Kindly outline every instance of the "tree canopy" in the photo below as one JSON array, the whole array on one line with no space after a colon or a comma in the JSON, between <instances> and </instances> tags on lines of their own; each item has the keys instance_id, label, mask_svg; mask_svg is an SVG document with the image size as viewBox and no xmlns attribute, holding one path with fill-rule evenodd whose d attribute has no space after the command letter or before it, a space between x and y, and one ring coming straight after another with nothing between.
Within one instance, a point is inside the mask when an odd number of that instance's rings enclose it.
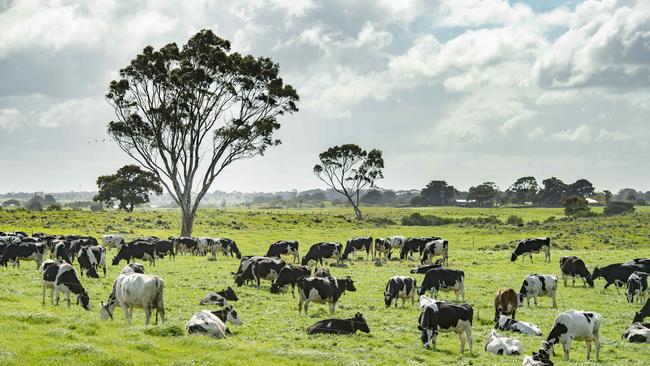
<instances>
[{"instance_id":1,"label":"tree canopy","mask_svg":"<svg viewBox=\"0 0 650 366\"><path fill-rule=\"evenodd\" d=\"M427 184L427 186L422 189L419 196L413 198L412 203L418 205L432 205L436 206L453 204L455 202L455 198L458 193L454 186L448 185L446 181L442 180L433 180Z\"/></svg>"},{"instance_id":2,"label":"tree canopy","mask_svg":"<svg viewBox=\"0 0 650 366\"><path fill-rule=\"evenodd\" d=\"M523 204L526 202L533 202L539 190L539 187L535 178L531 176L523 177L516 180L516 182L511 185L506 192L506 201L514 203Z\"/></svg>"},{"instance_id":3,"label":"tree canopy","mask_svg":"<svg viewBox=\"0 0 650 366\"><path fill-rule=\"evenodd\" d=\"M497 185L493 182L485 182L481 184L470 188L468 194L468 199L475 199L480 206L492 205L494 201L499 195L499 189Z\"/></svg>"},{"instance_id":4,"label":"tree canopy","mask_svg":"<svg viewBox=\"0 0 650 366\"><path fill-rule=\"evenodd\" d=\"M126 165L118 170L116 174L101 176L97 178L98 193L92 200L104 203L108 206L113 206L117 204L118 208L128 212L132 212L136 205L148 203L150 191L158 195L162 194L163 188L155 174L151 172L145 171L135 165Z\"/></svg>"}]
</instances>

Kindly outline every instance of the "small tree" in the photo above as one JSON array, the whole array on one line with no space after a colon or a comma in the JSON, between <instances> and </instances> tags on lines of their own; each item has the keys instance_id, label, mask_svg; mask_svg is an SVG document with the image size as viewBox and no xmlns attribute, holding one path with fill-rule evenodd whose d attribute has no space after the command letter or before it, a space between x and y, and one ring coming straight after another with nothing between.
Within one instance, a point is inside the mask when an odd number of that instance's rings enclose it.
<instances>
[{"instance_id":1,"label":"small tree","mask_svg":"<svg viewBox=\"0 0 650 366\"><path fill-rule=\"evenodd\" d=\"M40 200L37 198L41 198L38 196L31 199L27 202L26 206L27 210L34 211L41 211L43 210L42 197Z\"/></svg>"},{"instance_id":2,"label":"small tree","mask_svg":"<svg viewBox=\"0 0 650 366\"><path fill-rule=\"evenodd\" d=\"M52 195L48 194L49 195L45 195L44 199L44 203L47 204L51 204L56 203L56 200Z\"/></svg>"},{"instance_id":3,"label":"small tree","mask_svg":"<svg viewBox=\"0 0 650 366\"><path fill-rule=\"evenodd\" d=\"M619 201L610 201L604 209L604 214L608 216L616 215L620 215L630 213L634 213L635 209L632 203Z\"/></svg>"},{"instance_id":4,"label":"small tree","mask_svg":"<svg viewBox=\"0 0 650 366\"><path fill-rule=\"evenodd\" d=\"M514 203L523 204L526 202L532 202L539 190L539 187L535 178L531 176L519 178L506 192L507 200Z\"/></svg>"},{"instance_id":5,"label":"small tree","mask_svg":"<svg viewBox=\"0 0 650 366\"><path fill-rule=\"evenodd\" d=\"M480 206L484 206L488 204L492 205L494 201L499 194L499 189L494 182L485 182L477 186L470 188L467 198L476 200Z\"/></svg>"},{"instance_id":6,"label":"small tree","mask_svg":"<svg viewBox=\"0 0 650 366\"><path fill-rule=\"evenodd\" d=\"M163 189L155 174L143 170L139 167L134 165L126 165L118 170L116 174L112 175L100 176L97 180L98 194L92 199L97 202L102 202L109 206L117 204L119 209L132 212L135 206L141 204L149 202L149 193L152 192L158 195L162 194Z\"/></svg>"},{"instance_id":7,"label":"small tree","mask_svg":"<svg viewBox=\"0 0 650 366\"><path fill-rule=\"evenodd\" d=\"M411 202L416 205L424 205L422 206L432 205L436 206L443 205L448 205L454 203L456 195L458 193L454 186L448 185L446 181L442 180L433 180L427 184L427 186L422 189L419 196L414 197Z\"/></svg>"},{"instance_id":8,"label":"small tree","mask_svg":"<svg viewBox=\"0 0 650 366\"><path fill-rule=\"evenodd\" d=\"M319 155L320 163L314 166L313 170L317 177L334 190L343 195L354 208L355 215L358 220L362 219L362 213L359 208L360 194L363 189L374 187L375 180L383 178L382 170L384 167L384 163L381 151L374 149L368 152L362 149L357 144L346 144L332 147Z\"/></svg>"},{"instance_id":9,"label":"small tree","mask_svg":"<svg viewBox=\"0 0 650 366\"><path fill-rule=\"evenodd\" d=\"M586 199L580 196L571 196L566 198L564 203L565 209L565 215L570 216L579 216L585 213L590 211L590 208Z\"/></svg>"}]
</instances>

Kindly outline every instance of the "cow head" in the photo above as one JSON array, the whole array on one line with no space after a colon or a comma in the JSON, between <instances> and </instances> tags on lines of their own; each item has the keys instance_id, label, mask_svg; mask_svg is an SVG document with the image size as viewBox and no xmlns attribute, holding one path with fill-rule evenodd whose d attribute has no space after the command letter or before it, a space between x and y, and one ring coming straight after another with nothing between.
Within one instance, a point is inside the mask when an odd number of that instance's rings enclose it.
<instances>
[{"instance_id":1,"label":"cow head","mask_svg":"<svg viewBox=\"0 0 650 366\"><path fill-rule=\"evenodd\" d=\"M78 306L81 302L81 306L86 310L90 310L92 308L91 307L88 294L85 291L77 295L77 304Z\"/></svg>"},{"instance_id":2,"label":"cow head","mask_svg":"<svg viewBox=\"0 0 650 366\"><path fill-rule=\"evenodd\" d=\"M88 269L86 273L88 277L93 278L99 278L99 275L96 269L97 268L93 266Z\"/></svg>"},{"instance_id":3,"label":"cow head","mask_svg":"<svg viewBox=\"0 0 650 366\"><path fill-rule=\"evenodd\" d=\"M517 254L513 253L512 252L511 259L510 258L511 262L515 262L517 258Z\"/></svg>"},{"instance_id":4,"label":"cow head","mask_svg":"<svg viewBox=\"0 0 650 366\"><path fill-rule=\"evenodd\" d=\"M385 293L385 303L386 307L390 307L392 301L392 297L390 293L387 290ZM397 302L397 299L396 300Z\"/></svg>"},{"instance_id":5,"label":"cow head","mask_svg":"<svg viewBox=\"0 0 650 366\"><path fill-rule=\"evenodd\" d=\"M229 286L224 290L219 293L227 300L232 301L238 301L238 298L235 293L233 289Z\"/></svg>"},{"instance_id":6,"label":"cow head","mask_svg":"<svg viewBox=\"0 0 650 366\"><path fill-rule=\"evenodd\" d=\"M593 288L594 286L594 282L592 276L588 275L585 279L586 283L591 287Z\"/></svg>"},{"instance_id":7,"label":"cow head","mask_svg":"<svg viewBox=\"0 0 650 366\"><path fill-rule=\"evenodd\" d=\"M109 319L113 320L113 315L110 307L108 303L104 303L102 300L100 303L101 305L99 314L101 320L105 320Z\"/></svg>"},{"instance_id":8,"label":"cow head","mask_svg":"<svg viewBox=\"0 0 650 366\"><path fill-rule=\"evenodd\" d=\"M346 280L346 290L349 291L353 292L356 291L356 287L354 286L354 282L349 275L348 277L347 275Z\"/></svg>"},{"instance_id":9,"label":"cow head","mask_svg":"<svg viewBox=\"0 0 650 366\"><path fill-rule=\"evenodd\" d=\"M281 287L277 285L278 284L274 282L271 284L270 291L273 294L279 294L281 289Z\"/></svg>"},{"instance_id":10,"label":"cow head","mask_svg":"<svg viewBox=\"0 0 650 366\"><path fill-rule=\"evenodd\" d=\"M361 313L356 313L354 318L353 321L353 328L354 330L358 330L365 333L369 333L370 331L366 321Z\"/></svg>"},{"instance_id":11,"label":"cow head","mask_svg":"<svg viewBox=\"0 0 650 366\"><path fill-rule=\"evenodd\" d=\"M643 321L645 317L640 313L642 312L636 312L632 323L641 322Z\"/></svg>"},{"instance_id":12,"label":"cow head","mask_svg":"<svg viewBox=\"0 0 650 366\"><path fill-rule=\"evenodd\" d=\"M592 281L602 276L603 276L602 270L598 268L600 267L595 267L593 271L592 272L591 279Z\"/></svg>"},{"instance_id":13,"label":"cow head","mask_svg":"<svg viewBox=\"0 0 650 366\"><path fill-rule=\"evenodd\" d=\"M243 285L245 281L243 277L243 274L237 274L233 273L234 277L235 284L239 287L243 286Z\"/></svg>"},{"instance_id":14,"label":"cow head","mask_svg":"<svg viewBox=\"0 0 650 366\"><path fill-rule=\"evenodd\" d=\"M241 326L243 323L239 317L238 316L237 312L232 305L230 305L218 311L212 312L215 315L219 317L220 315L224 317L223 321L225 322L229 322L236 325Z\"/></svg>"},{"instance_id":15,"label":"cow head","mask_svg":"<svg viewBox=\"0 0 650 366\"><path fill-rule=\"evenodd\" d=\"M437 338L437 336L438 332L430 328L424 328L420 325L418 325L418 329L422 332L420 338L422 342L425 349L433 348L435 349Z\"/></svg>"},{"instance_id":16,"label":"cow head","mask_svg":"<svg viewBox=\"0 0 650 366\"><path fill-rule=\"evenodd\" d=\"M209 293L207 296L200 301L199 305L212 305L225 306L226 302L226 299L218 294L214 293Z\"/></svg>"},{"instance_id":17,"label":"cow head","mask_svg":"<svg viewBox=\"0 0 650 366\"><path fill-rule=\"evenodd\" d=\"M303 258L301 260L301 265L306 266L308 265L310 258L306 257L308 256L303 256Z\"/></svg>"}]
</instances>

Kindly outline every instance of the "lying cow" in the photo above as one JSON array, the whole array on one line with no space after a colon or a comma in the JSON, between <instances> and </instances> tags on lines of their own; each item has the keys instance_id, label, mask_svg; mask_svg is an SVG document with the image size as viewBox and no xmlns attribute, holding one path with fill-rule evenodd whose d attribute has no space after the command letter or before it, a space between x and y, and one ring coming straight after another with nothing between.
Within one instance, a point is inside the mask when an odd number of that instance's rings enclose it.
<instances>
[{"instance_id":1,"label":"lying cow","mask_svg":"<svg viewBox=\"0 0 650 366\"><path fill-rule=\"evenodd\" d=\"M425 245L422 251L421 264L431 263L431 257L436 256L441 256L442 262L439 264L448 265L448 241L443 239L439 239L437 240L433 240L425 244Z\"/></svg>"},{"instance_id":2,"label":"lying cow","mask_svg":"<svg viewBox=\"0 0 650 366\"><path fill-rule=\"evenodd\" d=\"M355 317L346 319L336 319L336 318L321 320L310 326L307 330L307 334L355 334L357 330L368 334L370 331L366 321L361 313L356 313Z\"/></svg>"},{"instance_id":3,"label":"lying cow","mask_svg":"<svg viewBox=\"0 0 650 366\"><path fill-rule=\"evenodd\" d=\"M418 322L418 328L421 332L421 340L425 348L435 348L437 340L437 336L439 332L454 332L458 334L461 343L460 352L463 353L466 339L469 345L469 351L472 352L472 334L473 308L468 304L457 304L442 302L435 302L424 307L420 314Z\"/></svg>"},{"instance_id":4,"label":"lying cow","mask_svg":"<svg viewBox=\"0 0 650 366\"><path fill-rule=\"evenodd\" d=\"M523 360L522 366L554 366L554 363L550 359L550 355L545 349L541 348L537 352L533 352L532 356L526 356Z\"/></svg>"},{"instance_id":5,"label":"lying cow","mask_svg":"<svg viewBox=\"0 0 650 366\"><path fill-rule=\"evenodd\" d=\"M103 270L104 277L106 277L106 249L100 246L87 246L80 249L80 250L77 256L80 268L80 274L82 277L85 270L87 275L87 276L93 278L100 278L96 269L100 266Z\"/></svg>"},{"instance_id":6,"label":"lying cow","mask_svg":"<svg viewBox=\"0 0 650 366\"><path fill-rule=\"evenodd\" d=\"M645 304L639 312L636 312L634 317L633 322L643 322L643 321L646 317L650 317L650 299L649 297Z\"/></svg>"},{"instance_id":7,"label":"lying cow","mask_svg":"<svg viewBox=\"0 0 650 366\"><path fill-rule=\"evenodd\" d=\"M525 299L530 308L530 297L534 298L534 303L536 307L538 303L537 299L540 296L547 296L552 298L552 307L557 308L556 296L557 286L557 277L549 275L544 275L532 274L527 276L523 282L519 294L519 305L523 306Z\"/></svg>"},{"instance_id":8,"label":"lying cow","mask_svg":"<svg viewBox=\"0 0 650 366\"><path fill-rule=\"evenodd\" d=\"M238 301L238 298L235 293L233 289L229 286L227 289L216 292L211 291L200 301L199 305L217 305L221 307L225 307L228 301Z\"/></svg>"},{"instance_id":9,"label":"lying cow","mask_svg":"<svg viewBox=\"0 0 650 366\"><path fill-rule=\"evenodd\" d=\"M302 316L302 312L303 306L306 316L308 311L309 303L313 301L317 303L328 303L329 307L330 313L334 313L336 305L341 296L347 291L357 291L353 281L349 276L345 278L328 277L330 278L310 277L304 277L299 279L297 284L299 293L299 316Z\"/></svg>"},{"instance_id":10,"label":"lying cow","mask_svg":"<svg viewBox=\"0 0 650 366\"><path fill-rule=\"evenodd\" d=\"M650 343L650 324L643 324L638 322L633 324L623 333L622 338L629 342L636 343Z\"/></svg>"},{"instance_id":11,"label":"lying cow","mask_svg":"<svg viewBox=\"0 0 650 366\"><path fill-rule=\"evenodd\" d=\"M610 285L614 284L616 289L617 293L620 293L619 288L626 284L630 276L635 272L637 268L633 266L626 265L621 263L614 263L601 268L597 267L594 268L592 276L592 281L601 277L605 279L606 283L603 289L603 293Z\"/></svg>"},{"instance_id":12,"label":"lying cow","mask_svg":"<svg viewBox=\"0 0 650 366\"><path fill-rule=\"evenodd\" d=\"M590 287L594 287L594 283L592 277L587 268L583 260L575 256L565 256L560 259L560 267L565 288L567 285L567 279L569 276L572 277L573 282L573 286L575 286L575 277L577 276L581 278L585 287L586 287L587 283Z\"/></svg>"},{"instance_id":13,"label":"lying cow","mask_svg":"<svg viewBox=\"0 0 650 366\"><path fill-rule=\"evenodd\" d=\"M281 258L281 255L292 255L293 257L292 264L300 260L299 253L299 245L298 241L291 241L281 240L271 244L265 256L268 257L275 257L279 259Z\"/></svg>"},{"instance_id":14,"label":"lying cow","mask_svg":"<svg viewBox=\"0 0 650 366\"><path fill-rule=\"evenodd\" d=\"M432 291L434 298L437 299L438 291L446 291L444 292L454 291L457 303L459 299L459 292L462 296L462 301L465 302L464 283L464 272L460 270L444 268L433 268L426 273L421 286L418 292L418 295L423 295L428 291Z\"/></svg>"},{"instance_id":15,"label":"lying cow","mask_svg":"<svg viewBox=\"0 0 650 366\"><path fill-rule=\"evenodd\" d=\"M410 298L412 306L414 304L417 288L417 284L415 278L404 276L394 276L389 279L385 290L384 297L386 307L390 307L392 300L397 308L398 299L402 299L402 307L404 307L406 299Z\"/></svg>"},{"instance_id":16,"label":"lying cow","mask_svg":"<svg viewBox=\"0 0 650 366\"><path fill-rule=\"evenodd\" d=\"M193 334L202 333L215 338L223 338L227 335L231 335L231 333L223 321L218 316L207 310L202 310L202 311L195 313L186 324L186 330L188 334Z\"/></svg>"},{"instance_id":17,"label":"lying cow","mask_svg":"<svg viewBox=\"0 0 650 366\"><path fill-rule=\"evenodd\" d=\"M151 310L156 309L155 323L157 324L159 315L162 322L164 322L164 301L163 297L164 281L161 277L137 273L126 273L117 277L112 290L106 303L101 303L100 317L102 320L113 319L113 311L116 306L120 306L124 312L127 322L131 324L132 313L134 308L143 308L145 315L145 325L149 325L151 314Z\"/></svg>"},{"instance_id":18,"label":"lying cow","mask_svg":"<svg viewBox=\"0 0 650 366\"><path fill-rule=\"evenodd\" d=\"M4 265L6 268L8 262L12 262L13 268L20 268L20 260L32 260L36 262L36 270L40 269L42 262L43 264L44 254L46 246L41 243L22 243L18 244L7 244L0 260L0 265Z\"/></svg>"},{"instance_id":19,"label":"lying cow","mask_svg":"<svg viewBox=\"0 0 650 366\"><path fill-rule=\"evenodd\" d=\"M356 260L358 250L359 251L365 251L366 253L365 260L367 261L370 256L370 252L373 241L373 237L357 237L347 241L345 249L342 255L341 259L347 259L351 253Z\"/></svg>"},{"instance_id":20,"label":"lying cow","mask_svg":"<svg viewBox=\"0 0 650 366\"><path fill-rule=\"evenodd\" d=\"M308 265L309 261L312 260L320 262L321 265L323 265L323 259L335 258L338 264L341 257L342 246L340 243L328 242L324 242L320 243L317 243L311 246L308 252L302 257L301 263L303 266Z\"/></svg>"},{"instance_id":21,"label":"lying cow","mask_svg":"<svg viewBox=\"0 0 650 366\"><path fill-rule=\"evenodd\" d=\"M52 303L54 291L56 294L56 306L59 302L59 292L62 291L66 292L67 305L70 306L70 293L76 294L77 300L77 304L80 304L86 310L90 310L90 300L87 292L80 282L73 267L68 263L48 260L42 264L42 304L45 305L45 299L46 289L50 289L50 298Z\"/></svg>"},{"instance_id":22,"label":"lying cow","mask_svg":"<svg viewBox=\"0 0 650 366\"><path fill-rule=\"evenodd\" d=\"M240 326L243 324L242 320L238 316L237 312L232 305L223 308L215 311L211 311L212 314L216 316L225 323L228 322L238 326Z\"/></svg>"},{"instance_id":23,"label":"lying cow","mask_svg":"<svg viewBox=\"0 0 650 366\"><path fill-rule=\"evenodd\" d=\"M291 289L292 295L295 299L295 287L299 278L303 277L307 277L311 276L311 271L309 267L305 266L300 266L288 265L281 269L279 273L278 277L271 285L270 292L276 294L280 293L280 292L284 286L291 285Z\"/></svg>"},{"instance_id":24,"label":"lying cow","mask_svg":"<svg viewBox=\"0 0 650 366\"><path fill-rule=\"evenodd\" d=\"M499 335L495 330L492 330L490 336L486 339L485 351L491 353L498 355L517 355L521 354L521 348L522 350L521 342L517 339L507 337Z\"/></svg>"},{"instance_id":25,"label":"lying cow","mask_svg":"<svg viewBox=\"0 0 650 366\"><path fill-rule=\"evenodd\" d=\"M518 256L522 256L522 262L527 254L529 256L532 264L532 254L535 253L544 252L545 256L545 262L550 262L551 258L550 253L550 238L546 237L547 238L541 238L525 239L520 242L515 250L510 257L512 262L516 261Z\"/></svg>"},{"instance_id":26,"label":"lying cow","mask_svg":"<svg viewBox=\"0 0 650 366\"><path fill-rule=\"evenodd\" d=\"M529 323L512 319L509 318L503 315L500 315L495 325L495 329L502 330L511 331L525 334L535 336L541 336L542 334L540 328L536 325Z\"/></svg>"},{"instance_id":27,"label":"lying cow","mask_svg":"<svg viewBox=\"0 0 650 366\"><path fill-rule=\"evenodd\" d=\"M497 322L501 314L508 315L512 315L512 319L515 319L516 311L518 307L518 298L517 294L514 289L510 288L503 288L498 291L495 296L494 302L495 312L495 316L494 321Z\"/></svg>"},{"instance_id":28,"label":"lying cow","mask_svg":"<svg viewBox=\"0 0 650 366\"><path fill-rule=\"evenodd\" d=\"M600 326L601 320L600 315L596 313L571 310L559 314L556 318L553 326L547 338L546 342L543 342L543 348L550 352L555 344L562 344L564 353L564 360L568 362L571 343L574 341L585 341L587 346L587 353L586 357L589 361L591 350L591 343L595 343L596 357L597 362L599 358L600 346Z\"/></svg>"},{"instance_id":29,"label":"lying cow","mask_svg":"<svg viewBox=\"0 0 650 366\"><path fill-rule=\"evenodd\" d=\"M636 271L628 277L627 286L627 296L626 296L628 303L634 303L634 297L636 296L639 303L645 301L648 290L648 283L647 274L643 272Z\"/></svg>"},{"instance_id":30,"label":"lying cow","mask_svg":"<svg viewBox=\"0 0 650 366\"><path fill-rule=\"evenodd\" d=\"M155 266L156 254L156 246L155 244L143 241L137 241L132 243L123 245L115 256L112 261L112 265L118 265L121 260L125 260L128 264L132 259L139 259L149 261L152 266Z\"/></svg>"}]
</instances>

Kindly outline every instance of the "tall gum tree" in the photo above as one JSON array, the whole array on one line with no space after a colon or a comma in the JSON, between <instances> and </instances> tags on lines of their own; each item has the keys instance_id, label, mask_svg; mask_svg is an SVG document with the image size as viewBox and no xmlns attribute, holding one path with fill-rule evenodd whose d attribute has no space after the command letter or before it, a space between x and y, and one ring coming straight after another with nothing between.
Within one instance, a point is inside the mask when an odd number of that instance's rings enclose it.
<instances>
[{"instance_id":1,"label":"tall gum tree","mask_svg":"<svg viewBox=\"0 0 650 366\"><path fill-rule=\"evenodd\" d=\"M119 72L119 79L111 82L106 98L115 111L116 119L108 124L108 132L123 151L145 168L156 175L182 212L181 236L191 236L194 218L200 202L219 174L233 162L263 154L268 147L277 145L281 142L272 136L280 127L278 120L280 116L297 112L298 94L292 86L285 83L279 75L279 66L270 59L231 52L229 41L217 37L211 30L202 30L192 37L180 48L173 42L157 50L149 45Z\"/></svg>"}]
</instances>

